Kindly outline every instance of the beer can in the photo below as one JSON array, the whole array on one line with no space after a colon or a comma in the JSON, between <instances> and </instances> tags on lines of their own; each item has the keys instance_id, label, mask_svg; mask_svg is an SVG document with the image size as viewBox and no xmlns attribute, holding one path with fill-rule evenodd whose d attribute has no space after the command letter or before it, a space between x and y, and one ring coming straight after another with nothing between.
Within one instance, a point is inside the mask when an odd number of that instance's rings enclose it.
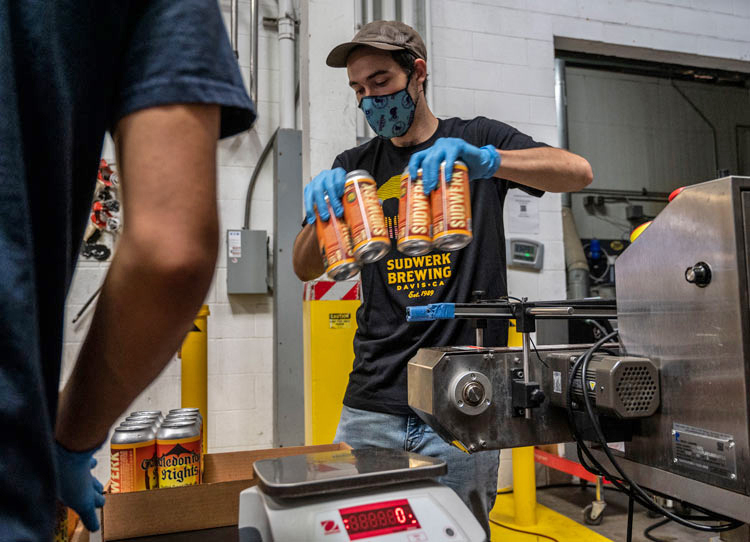
<instances>
[{"instance_id":1,"label":"beer can","mask_svg":"<svg viewBox=\"0 0 750 542\"><path fill-rule=\"evenodd\" d=\"M56 501L55 520L55 528L53 538L53 542L69 542L68 517L68 508L59 501Z\"/></svg>"},{"instance_id":2,"label":"beer can","mask_svg":"<svg viewBox=\"0 0 750 542\"><path fill-rule=\"evenodd\" d=\"M150 425L154 430L154 431L158 430L159 424L157 420L145 419L134 419L132 420L125 420L120 423L119 427L130 427L144 425Z\"/></svg>"},{"instance_id":3,"label":"beer can","mask_svg":"<svg viewBox=\"0 0 750 542\"><path fill-rule=\"evenodd\" d=\"M198 425L200 435L201 449L201 474L203 469L203 455L206 451L203 449L204 435L203 420L198 409L193 410L191 409L181 409L174 412L170 412L165 419L165 421L182 421L187 420L192 421Z\"/></svg>"},{"instance_id":4,"label":"beer can","mask_svg":"<svg viewBox=\"0 0 750 542\"><path fill-rule=\"evenodd\" d=\"M432 241L430 199L424 193L422 175L422 169L418 169L418 175L416 179L411 179L407 168L401 176L401 184L399 206L398 237L397 247L400 252L409 256L418 256L428 253L433 247Z\"/></svg>"},{"instance_id":5,"label":"beer can","mask_svg":"<svg viewBox=\"0 0 750 542\"><path fill-rule=\"evenodd\" d=\"M349 229L344 219L336 217L330 203L326 197L330 217L328 221L322 221L316 208L316 233L321 254L328 277L336 281L346 280L357 274L361 270L353 254Z\"/></svg>"},{"instance_id":6,"label":"beer can","mask_svg":"<svg viewBox=\"0 0 750 542\"><path fill-rule=\"evenodd\" d=\"M110 451L111 477L110 492L115 493L121 493L153 489L157 488L156 463L156 432L152 425L143 424L116 428L110 442Z\"/></svg>"},{"instance_id":7,"label":"beer can","mask_svg":"<svg viewBox=\"0 0 750 542\"><path fill-rule=\"evenodd\" d=\"M446 164L444 160L440 165L437 188L430 193L432 220L432 237L435 248L445 251L452 251L461 249L468 245L473 238L468 169L465 163L458 161L454 162L451 179L445 179L445 170Z\"/></svg>"},{"instance_id":8,"label":"beer can","mask_svg":"<svg viewBox=\"0 0 750 542\"><path fill-rule=\"evenodd\" d=\"M364 170L355 170L347 174L343 197L344 217L349 228L353 246L353 252L356 260L364 264L372 263L381 259L389 252L391 245L386 228L384 215L377 194L377 184L370 174Z\"/></svg>"},{"instance_id":9,"label":"beer can","mask_svg":"<svg viewBox=\"0 0 750 542\"><path fill-rule=\"evenodd\" d=\"M193 420L175 420L164 421L158 431L156 444L157 452L157 467L159 484L159 488L195 485L200 483L201 459L201 444L200 433L197 423Z\"/></svg>"}]
</instances>

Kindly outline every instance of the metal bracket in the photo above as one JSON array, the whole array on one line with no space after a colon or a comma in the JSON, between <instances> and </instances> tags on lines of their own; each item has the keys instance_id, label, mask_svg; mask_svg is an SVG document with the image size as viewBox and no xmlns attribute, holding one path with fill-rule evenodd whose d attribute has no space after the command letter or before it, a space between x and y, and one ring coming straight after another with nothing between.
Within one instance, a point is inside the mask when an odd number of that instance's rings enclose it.
<instances>
[{"instance_id":1,"label":"metal bracket","mask_svg":"<svg viewBox=\"0 0 750 542\"><path fill-rule=\"evenodd\" d=\"M524 417L526 409L537 408L543 403L546 398L544 393L541 389L539 383L531 381L526 383L524 380L524 369L514 368L510 370L512 383L511 388L512 399L513 417Z\"/></svg>"}]
</instances>

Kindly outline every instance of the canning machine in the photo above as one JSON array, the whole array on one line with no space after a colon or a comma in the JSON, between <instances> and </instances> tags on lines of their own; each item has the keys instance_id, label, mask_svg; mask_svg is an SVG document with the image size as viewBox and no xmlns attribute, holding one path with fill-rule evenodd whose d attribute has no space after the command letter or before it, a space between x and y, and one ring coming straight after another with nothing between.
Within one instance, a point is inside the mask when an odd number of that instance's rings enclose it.
<instances>
[{"instance_id":1,"label":"canning machine","mask_svg":"<svg viewBox=\"0 0 750 542\"><path fill-rule=\"evenodd\" d=\"M649 499L653 493L685 501L701 510L723 515L727 529L750 521L750 321L748 289L750 278L750 178L730 177L687 187L664 209L638 239L621 254L616 263L616 302L596 300L533 302L514 298L467 304L440 304L409 308L409 320L464 318L476 321L479 347L423 348L408 365L409 405L443 437L467 452L550 443L577 441L582 462L598 473L605 471L637 499L641 489ZM602 339L595 345L534 346L530 337L539 319L587 318L605 325L616 318L616 333L602 328ZM481 347L482 322L491 318L514 319L523 339L523 349Z\"/></svg>"}]
</instances>

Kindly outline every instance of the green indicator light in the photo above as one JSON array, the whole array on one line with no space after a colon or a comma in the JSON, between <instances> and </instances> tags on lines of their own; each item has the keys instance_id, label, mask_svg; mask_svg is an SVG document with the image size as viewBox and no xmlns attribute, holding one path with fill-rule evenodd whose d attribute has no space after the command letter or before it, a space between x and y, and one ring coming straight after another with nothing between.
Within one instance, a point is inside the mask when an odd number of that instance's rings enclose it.
<instances>
[{"instance_id":1,"label":"green indicator light","mask_svg":"<svg viewBox=\"0 0 750 542\"><path fill-rule=\"evenodd\" d=\"M527 252L526 254L525 252L525 257L529 258L533 255L532 254Z\"/></svg>"}]
</instances>

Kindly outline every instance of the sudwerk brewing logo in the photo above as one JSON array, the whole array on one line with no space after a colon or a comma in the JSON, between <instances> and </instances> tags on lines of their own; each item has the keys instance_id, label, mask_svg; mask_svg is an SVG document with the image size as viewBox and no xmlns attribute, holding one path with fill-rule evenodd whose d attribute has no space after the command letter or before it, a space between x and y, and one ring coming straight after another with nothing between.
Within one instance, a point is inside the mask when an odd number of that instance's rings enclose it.
<instances>
[{"instance_id":1,"label":"sudwerk brewing logo","mask_svg":"<svg viewBox=\"0 0 750 542\"><path fill-rule=\"evenodd\" d=\"M451 253L446 252L414 257L394 257L386 261L387 283L393 290L408 292L408 298L424 298L433 296L439 288L444 286L452 274ZM398 239L398 204L400 193L400 175L394 175L378 188L377 192L386 213L386 224L390 239ZM397 211L388 216L393 210Z\"/></svg>"}]
</instances>

